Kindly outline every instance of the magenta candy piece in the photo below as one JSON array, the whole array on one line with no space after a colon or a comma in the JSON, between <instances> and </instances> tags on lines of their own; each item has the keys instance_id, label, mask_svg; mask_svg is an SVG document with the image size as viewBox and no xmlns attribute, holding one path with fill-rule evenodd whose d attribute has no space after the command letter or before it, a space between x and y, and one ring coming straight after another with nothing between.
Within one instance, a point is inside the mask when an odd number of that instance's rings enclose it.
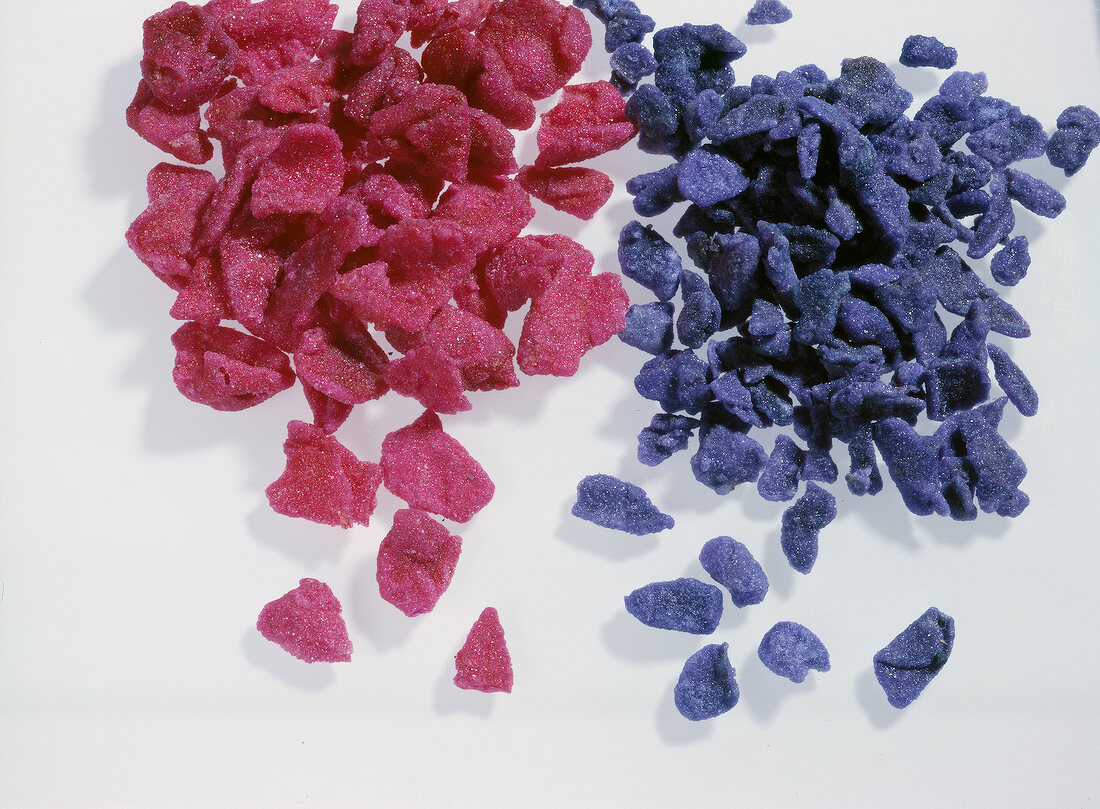
<instances>
[{"instance_id":1,"label":"magenta candy piece","mask_svg":"<svg viewBox=\"0 0 1100 809\"><path fill-rule=\"evenodd\" d=\"M498 692L510 693L513 685L513 672L502 626L496 608L486 607L471 629L465 643L455 657L456 671L454 682L459 688L482 691L487 693Z\"/></svg>"},{"instance_id":2,"label":"magenta candy piece","mask_svg":"<svg viewBox=\"0 0 1100 809\"><path fill-rule=\"evenodd\" d=\"M382 541L377 560L377 580L382 598L410 617L430 612L450 584L461 550L461 538L451 534L425 512L412 509L401 509L395 513L393 526Z\"/></svg>"},{"instance_id":3,"label":"magenta candy piece","mask_svg":"<svg viewBox=\"0 0 1100 809\"><path fill-rule=\"evenodd\" d=\"M277 644L293 656L308 663L319 662L350 662L353 649L342 614L341 605L327 584L311 578L302 578L298 587L264 606L257 621L257 628L263 637Z\"/></svg>"}]
</instances>

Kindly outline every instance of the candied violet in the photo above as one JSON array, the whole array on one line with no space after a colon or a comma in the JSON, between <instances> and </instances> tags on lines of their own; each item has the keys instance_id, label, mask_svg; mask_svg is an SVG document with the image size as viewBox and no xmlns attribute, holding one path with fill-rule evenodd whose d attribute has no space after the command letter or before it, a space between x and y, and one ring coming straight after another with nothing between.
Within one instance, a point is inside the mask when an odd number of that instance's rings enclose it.
<instances>
[{"instance_id":1,"label":"candied violet","mask_svg":"<svg viewBox=\"0 0 1100 809\"><path fill-rule=\"evenodd\" d=\"M729 494L738 484L756 481L766 463L767 453L757 441L743 433L732 430L721 424L715 424L700 437L698 452L691 457L691 468L696 479L719 494Z\"/></svg>"},{"instance_id":2,"label":"candied violet","mask_svg":"<svg viewBox=\"0 0 1100 809\"><path fill-rule=\"evenodd\" d=\"M699 426L699 419L662 413L654 416L650 425L642 430L638 437L638 460L648 466L655 466L670 458L675 452L687 449L692 432Z\"/></svg>"},{"instance_id":3,"label":"candied violet","mask_svg":"<svg viewBox=\"0 0 1100 809\"><path fill-rule=\"evenodd\" d=\"M807 482L806 493L782 514L781 540L782 549L792 568L803 574L807 573L812 569L818 554L818 533L836 518L836 500L829 492L812 482Z\"/></svg>"},{"instance_id":4,"label":"candied violet","mask_svg":"<svg viewBox=\"0 0 1100 809\"><path fill-rule=\"evenodd\" d=\"M957 49L947 46L934 36L910 35L903 44L900 59L901 64L908 67L933 67L943 69L953 68L957 64L958 54Z\"/></svg>"},{"instance_id":5,"label":"candied violet","mask_svg":"<svg viewBox=\"0 0 1100 809\"><path fill-rule=\"evenodd\" d=\"M1058 117L1056 130L1047 143L1046 150L1047 157L1052 166L1062 169L1066 176L1071 176L1082 168L1093 150L1100 144L1100 115L1086 106L1074 106L1066 109Z\"/></svg>"},{"instance_id":6,"label":"candied violet","mask_svg":"<svg viewBox=\"0 0 1100 809\"><path fill-rule=\"evenodd\" d=\"M988 348L989 357L993 365L995 378L1010 400L1024 416L1035 416L1038 411L1038 396L1034 388L1022 371L1003 349L998 346L990 344Z\"/></svg>"},{"instance_id":7,"label":"candied violet","mask_svg":"<svg viewBox=\"0 0 1100 809\"><path fill-rule=\"evenodd\" d=\"M952 651L955 635L955 620L933 607L928 610L875 655L873 661L875 676L892 706L901 710L912 703L945 665Z\"/></svg>"},{"instance_id":8,"label":"candied violet","mask_svg":"<svg viewBox=\"0 0 1100 809\"><path fill-rule=\"evenodd\" d=\"M728 536L720 536L709 540L703 547L699 556L699 561L706 572L717 582L728 589L733 603L739 608L760 603L764 600L769 588L769 581L762 568L745 545Z\"/></svg>"},{"instance_id":9,"label":"candied violet","mask_svg":"<svg viewBox=\"0 0 1100 809\"><path fill-rule=\"evenodd\" d=\"M803 625L788 621L783 621L776 624L765 633L758 648L758 657L769 670L796 683L803 682L811 669L822 672L830 671L830 663L828 651L818 637Z\"/></svg>"},{"instance_id":10,"label":"candied violet","mask_svg":"<svg viewBox=\"0 0 1100 809\"><path fill-rule=\"evenodd\" d=\"M776 25L790 20L793 15L790 9L778 0L757 0L748 12L746 21L748 25Z\"/></svg>"},{"instance_id":11,"label":"candied violet","mask_svg":"<svg viewBox=\"0 0 1100 809\"><path fill-rule=\"evenodd\" d=\"M728 658L728 643L707 645L689 657L684 666L674 689L674 701L678 711L688 720L701 721L714 718L729 711L737 704L740 694L736 678L736 673Z\"/></svg>"},{"instance_id":12,"label":"candied violet","mask_svg":"<svg viewBox=\"0 0 1100 809\"><path fill-rule=\"evenodd\" d=\"M672 303L662 302L632 305L627 311L624 328L618 335L619 339L626 344L650 354L658 355L670 350L673 340L673 317L674 307Z\"/></svg>"},{"instance_id":13,"label":"candied violet","mask_svg":"<svg viewBox=\"0 0 1100 809\"><path fill-rule=\"evenodd\" d=\"M623 274L651 291L662 301L670 301L677 290L683 268L679 253L651 226L645 226L635 220L624 227L619 237L618 256Z\"/></svg>"},{"instance_id":14,"label":"candied violet","mask_svg":"<svg viewBox=\"0 0 1100 809\"><path fill-rule=\"evenodd\" d=\"M584 478L577 486L577 500L571 511L574 516L614 530L619 530L639 536L658 532L672 528L674 524L673 518L656 508L641 488L606 474L596 474Z\"/></svg>"},{"instance_id":15,"label":"candied violet","mask_svg":"<svg viewBox=\"0 0 1100 809\"><path fill-rule=\"evenodd\" d=\"M655 628L697 634L712 634L720 622L723 609L721 591L715 586L690 578L681 578L672 581L654 582L630 593L624 600L627 611L645 625Z\"/></svg>"}]
</instances>

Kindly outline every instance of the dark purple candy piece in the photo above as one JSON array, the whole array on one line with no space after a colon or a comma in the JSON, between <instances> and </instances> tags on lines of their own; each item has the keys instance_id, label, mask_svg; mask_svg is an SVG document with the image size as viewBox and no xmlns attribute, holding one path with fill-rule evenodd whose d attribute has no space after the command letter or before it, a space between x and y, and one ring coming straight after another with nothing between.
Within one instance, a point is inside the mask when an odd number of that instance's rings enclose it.
<instances>
[{"instance_id":1,"label":"dark purple candy piece","mask_svg":"<svg viewBox=\"0 0 1100 809\"><path fill-rule=\"evenodd\" d=\"M768 455L758 442L741 432L734 431L721 424L716 424L701 437L698 450L691 460L691 468L696 479L719 494L729 494L738 484L756 481L765 464Z\"/></svg>"},{"instance_id":2,"label":"dark purple candy piece","mask_svg":"<svg viewBox=\"0 0 1100 809\"><path fill-rule=\"evenodd\" d=\"M642 623L650 627L696 634L712 634L720 622L723 609L721 589L693 578L682 578L671 581L653 582L630 593L624 599L627 611Z\"/></svg>"},{"instance_id":3,"label":"dark purple candy piece","mask_svg":"<svg viewBox=\"0 0 1100 809\"><path fill-rule=\"evenodd\" d=\"M1022 235L1011 239L996 253L991 261L990 269L992 276L997 283L1006 286L1013 286L1024 278L1030 266L1031 260L1029 252L1029 244L1026 236Z\"/></svg>"},{"instance_id":4,"label":"dark purple candy piece","mask_svg":"<svg viewBox=\"0 0 1100 809\"><path fill-rule=\"evenodd\" d=\"M822 672L828 672L831 666L827 649L819 638L803 625L788 620L776 624L764 635L758 648L758 657L765 666L774 673L797 683L803 682L811 669Z\"/></svg>"},{"instance_id":5,"label":"dark purple candy piece","mask_svg":"<svg viewBox=\"0 0 1100 809\"><path fill-rule=\"evenodd\" d=\"M749 180L740 165L719 153L705 148L695 150L684 157L680 164L678 179L678 188L683 197L697 205L708 207L732 199L742 193L749 186Z\"/></svg>"},{"instance_id":6,"label":"dark purple candy piece","mask_svg":"<svg viewBox=\"0 0 1100 809\"><path fill-rule=\"evenodd\" d=\"M892 706L901 710L912 703L944 666L952 651L955 634L954 620L934 607L929 609L881 650L874 655L873 664L875 676Z\"/></svg>"},{"instance_id":7,"label":"dark purple candy piece","mask_svg":"<svg viewBox=\"0 0 1100 809\"><path fill-rule=\"evenodd\" d=\"M1008 195L1030 211L1041 216L1051 218L1057 217L1066 208L1066 199L1061 193L1048 184L1024 172L1008 168L1006 172Z\"/></svg>"},{"instance_id":8,"label":"dark purple candy piece","mask_svg":"<svg viewBox=\"0 0 1100 809\"><path fill-rule=\"evenodd\" d=\"M701 347L720 327L722 313L720 304L706 281L700 275L685 269L681 274L680 287L682 306L676 322L677 337L682 344L692 349Z\"/></svg>"},{"instance_id":9,"label":"dark purple candy piece","mask_svg":"<svg viewBox=\"0 0 1100 809\"><path fill-rule=\"evenodd\" d=\"M699 425L699 420L691 417L662 413L654 416L649 427L643 428L638 437L638 460L648 466L655 466L663 462L676 452L687 448L692 434Z\"/></svg>"},{"instance_id":10,"label":"dark purple candy piece","mask_svg":"<svg viewBox=\"0 0 1100 809\"><path fill-rule=\"evenodd\" d=\"M778 0L757 0L748 13L746 21L748 25L776 25L790 20L793 15L790 9Z\"/></svg>"},{"instance_id":11,"label":"dark purple candy piece","mask_svg":"<svg viewBox=\"0 0 1100 809\"><path fill-rule=\"evenodd\" d=\"M1036 391L1022 371L1011 359L1003 349L995 345L988 345L988 353L993 365L995 378L1010 400L1022 414L1029 417L1037 414L1038 408L1038 397Z\"/></svg>"},{"instance_id":12,"label":"dark purple candy piece","mask_svg":"<svg viewBox=\"0 0 1100 809\"><path fill-rule=\"evenodd\" d=\"M728 659L728 643L708 645L689 657L684 666L674 690L675 705L682 716L691 721L701 721L714 718L732 709L739 701L739 689L735 678L736 673Z\"/></svg>"},{"instance_id":13,"label":"dark purple candy piece","mask_svg":"<svg viewBox=\"0 0 1100 809\"><path fill-rule=\"evenodd\" d=\"M671 412L683 411L692 414L698 413L713 396L707 382L707 365L690 350L667 352L646 362L635 379L635 388L644 398L659 402L664 410Z\"/></svg>"},{"instance_id":14,"label":"dark purple candy piece","mask_svg":"<svg viewBox=\"0 0 1100 809\"><path fill-rule=\"evenodd\" d=\"M1062 169L1066 176L1071 176L1083 167L1092 151L1100 144L1100 115L1086 106L1074 106L1063 111L1057 120L1057 130L1050 138L1047 145L1046 152L1049 161L1054 167Z\"/></svg>"},{"instance_id":15,"label":"dark purple candy piece","mask_svg":"<svg viewBox=\"0 0 1100 809\"><path fill-rule=\"evenodd\" d=\"M606 474L596 474L585 478L577 485L578 498L572 509L572 515L607 528L618 530L640 536L655 533L672 528L674 524L673 518L656 508L641 488Z\"/></svg>"},{"instance_id":16,"label":"dark purple candy piece","mask_svg":"<svg viewBox=\"0 0 1100 809\"><path fill-rule=\"evenodd\" d=\"M655 302L645 304L633 305L628 309L625 320L625 326L618 336L621 341L644 352L655 355L662 354L670 349L673 341L673 304L665 302Z\"/></svg>"},{"instance_id":17,"label":"dark purple candy piece","mask_svg":"<svg viewBox=\"0 0 1100 809\"><path fill-rule=\"evenodd\" d=\"M836 518L836 500L831 494L813 482L807 483L806 492L796 503L787 509L782 516L781 543L783 551L792 567L799 572L806 574L812 569L818 554L818 533Z\"/></svg>"},{"instance_id":18,"label":"dark purple candy piece","mask_svg":"<svg viewBox=\"0 0 1100 809\"><path fill-rule=\"evenodd\" d=\"M739 608L760 603L764 600L769 588L769 583L763 569L745 545L728 536L720 536L709 540L703 547L699 556L700 563L709 575L717 582L729 590L734 605Z\"/></svg>"},{"instance_id":19,"label":"dark purple candy piece","mask_svg":"<svg viewBox=\"0 0 1100 809\"><path fill-rule=\"evenodd\" d=\"M670 301L678 287L682 271L682 261L676 250L651 226L644 226L635 220L621 230L618 245L618 257L623 274L652 292L662 301Z\"/></svg>"},{"instance_id":20,"label":"dark purple candy piece","mask_svg":"<svg viewBox=\"0 0 1100 809\"><path fill-rule=\"evenodd\" d=\"M765 500L776 502L788 501L796 497L803 464L806 457L805 451L800 449L788 436L781 434L776 437L775 446L757 482L758 493Z\"/></svg>"},{"instance_id":21,"label":"dark purple candy piece","mask_svg":"<svg viewBox=\"0 0 1100 809\"><path fill-rule=\"evenodd\" d=\"M947 46L934 36L912 35L904 41L899 62L903 65L909 67L933 67L941 69L949 69L955 66L958 58L958 54L955 48Z\"/></svg>"}]
</instances>

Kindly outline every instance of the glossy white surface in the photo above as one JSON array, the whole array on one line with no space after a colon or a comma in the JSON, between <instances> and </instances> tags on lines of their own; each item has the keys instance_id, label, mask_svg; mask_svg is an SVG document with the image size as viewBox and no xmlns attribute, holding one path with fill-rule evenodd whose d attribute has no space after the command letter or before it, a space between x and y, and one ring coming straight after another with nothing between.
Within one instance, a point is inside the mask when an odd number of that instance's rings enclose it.
<instances>
[{"instance_id":1,"label":"glossy white surface","mask_svg":"<svg viewBox=\"0 0 1100 809\"><path fill-rule=\"evenodd\" d=\"M5 385L0 453L0 803L4 807L362 807L656 807L706 800L751 807L1086 806L1096 801L1094 762L1100 749L1100 614L1096 607L1096 338L1096 211L1100 209L1100 157L1071 180L1037 161L1035 172L1064 191L1070 207L1055 223L1018 216L1032 246L1032 272L1006 296L1029 319L1035 336L1010 349L1041 393L1039 417L1008 416L1006 431L1029 465L1030 509L1014 523L984 516L972 525L911 517L892 488L864 502L837 488L841 515L823 535L819 563L807 578L790 571L777 547L781 505L764 503L751 488L721 499L691 480L686 452L654 470L634 461L632 438L654 412L630 384L641 356L615 341L594 352L573 380L527 379L518 390L477 396L473 412L444 420L497 482L497 499L461 531L466 542L455 580L434 614L411 621L380 600L374 582L374 551L398 502L384 491L372 527L345 532L280 518L267 510L263 488L280 473L286 421L308 413L297 391L238 415L216 413L182 399L171 383L171 297L126 249L121 233L144 205L144 175L162 156L125 128L122 113L137 81L141 23L161 2L0 1L0 110L0 377ZM874 55L893 66L919 99L933 92L943 74L896 67L902 39L914 32L937 35L960 51L960 69L987 71L991 90L1048 124L1069 104L1100 105L1097 9L1089 2L789 0L796 18L774 29L748 29L741 20L750 3L649 0L659 24L722 22L750 46L736 66L740 79L815 61L834 75L843 56ZM758 553L773 583L762 606L728 611L715 637L704 639L645 629L624 613L621 596L650 580L702 574L695 557L706 538L732 534ZM348 666L306 666L261 639L252 628L259 608L307 575L327 580L343 601L356 653ZM933 603L957 619L956 651L938 680L904 713L888 707L870 672L871 655ZM654 540L612 534L568 516L576 481L599 470L640 482L678 520L675 530ZM734 711L708 724L688 724L673 709L670 692L685 657L710 640L728 642L743 694ZM489 696L452 688L452 658L482 607L499 608L517 672L514 694ZM803 621L827 643L834 667L797 687L772 675L754 657L760 636L777 620ZM622 191L595 221L583 225L539 207L538 229L572 235L597 252L599 269L614 269L613 245L630 202ZM354 415L339 436L364 457L376 457L383 435L419 414L413 403L389 398ZM596 161L620 181L662 161L627 150ZM583 76L601 78L607 59L597 48Z\"/></svg>"}]
</instances>

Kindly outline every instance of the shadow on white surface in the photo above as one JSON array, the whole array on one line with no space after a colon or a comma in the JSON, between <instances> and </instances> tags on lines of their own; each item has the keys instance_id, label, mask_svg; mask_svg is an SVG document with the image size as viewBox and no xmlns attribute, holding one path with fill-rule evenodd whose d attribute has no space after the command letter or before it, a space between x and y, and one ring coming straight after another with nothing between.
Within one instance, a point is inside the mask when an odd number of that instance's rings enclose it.
<instances>
[{"instance_id":1,"label":"shadow on white surface","mask_svg":"<svg viewBox=\"0 0 1100 809\"><path fill-rule=\"evenodd\" d=\"M875 676L872 668L868 668L861 673L856 682L856 695L858 703L874 727L883 730L890 728L899 722L904 711L897 709L890 705L884 693Z\"/></svg>"},{"instance_id":2,"label":"shadow on white surface","mask_svg":"<svg viewBox=\"0 0 1100 809\"><path fill-rule=\"evenodd\" d=\"M769 579L768 599L780 598L786 601L790 598L794 589L796 580L800 575L790 565L782 549L780 538L780 528L778 523L765 539L763 558L759 560Z\"/></svg>"},{"instance_id":3,"label":"shadow on white surface","mask_svg":"<svg viewBox=\"0 0 1100 809\"><path fill-rule=\"evenodd\" d=\"M491 715L498 695L479 691L459 688L454 684L453 679L455 675L454 664L450 663L441 673L436 685L433 702L433 707L437 715L462 714L476 717L487 718Z\"/></svg>"},{"instance_id":4,"label":"shadow on white surface","mask_svg":"<svg viewBox=\"0 0 1100 809\"><path fill-rule=\"evenodd\" d=\"M762 724L767 724L772 721L784 703L801 695L809 694L816 690L815 676L819 673L813 672L801 683L795 683L777 675L766 668L760 661L755 650L748 655L737 669L737 676L741 693L740 705L757 721Z\"/></svg>"},{"instance_id":5,"label":"shadow on white surface","mask_svg":"<svg viewBox=\"0 0 1100 809\"><path fill-rule=\"evenodd\" d=\"M637 537L623 532L605 528L573 516L571 510L575 502L575 497L571 497L562 507L559 522L554 532L554 536L573 548L600 556L613 561L626 561L656 550L660 534Z\"/></svg>"},{"instance_id":6,"label":"shadow on white surface","mask_svg":"<svg viewBox=\"0 0 1100 809\"><path fill-rule=\"evenodd\" d=\"M658 629L646 626L624 610L617 613L601 627L600 636L605 647L618 658L633 663L655 663L667 661L684 661L700 647L700 637L680 632Z\"/></svg>"},{"instance_id":7,"label":"shadow on white surface","mask_svg":"<svg viewBox=\"0 0 1100 809\"><path fill-rule=\"evenodd\" d=\"M333 685L335 681L335 675L330 664L322 663L306 663L295 658L286 652L276 644L264 639L254 627L250 627L244 634L241 641L241 647L246 658L255 666L268 672L287 685L300 691L319 692Z\"/></svg>"},{"instance_id":8,"label":"shadow on white surface","mask_svg":"<svg viewBox=\"0 0 1100 809\"><path fill-rule=\"evenodd\" d=\"M259 543L311 568L315 568L322 562L337 562L345 553L351 542L355 528L347 531L281 515L274 512L265 499L247 518L248 531Z\"/></svg>"},{"instance_id":9,"label":"shadow on white surface","mask_svg":"<svg viewBox=\"0 0 1100 809\"><path fill-rule=\"evenodd\" d=\"M658 734L664 743L671 746L684 746L702 743L714 735L714 721L721 721L721 716L713 720L692 721L683 717L675 706L674 695L675 682L660 697L656 717L656 727Z\"/></svg>"},{"instance_id":10,"label":"shadow on white surface","mask_svg":"<svg viewBox=\"0 0 1100 809\"><path fill-rule=\"evenodd\" d=\"M417 628L420 622L403 614L395 607L382 599L379 593L376 575L376 556L372 555L360 563L355 573L350 591L345 600L348 615L356 629L366 635L377 650L383 652L404 646Z\"/></svg>"}]
</instances>

